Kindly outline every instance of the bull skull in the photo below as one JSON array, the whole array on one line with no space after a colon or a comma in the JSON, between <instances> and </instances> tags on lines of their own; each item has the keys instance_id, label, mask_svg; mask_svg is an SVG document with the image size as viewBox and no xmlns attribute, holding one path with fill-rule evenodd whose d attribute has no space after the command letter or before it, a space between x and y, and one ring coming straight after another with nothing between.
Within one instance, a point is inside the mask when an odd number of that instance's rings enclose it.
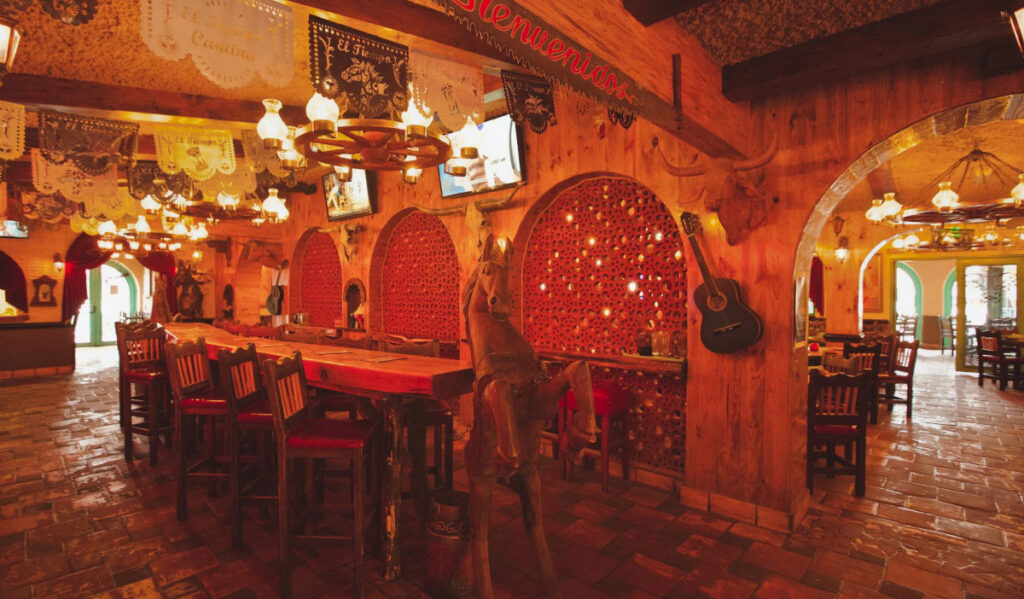
<instances>
[{"instance_id":1,"label":"bull skull","mask_svg":"<svg viewBox=\"0 0 1024 599\"><path fill-rule=\"evenodd\" d=\"M344 237L342 244L343 254L347 263L351 264L358 252L359 233L365 228L361 225L357 224L346 224L343 228Z\"/></svg>"},{"instance_id":2,"label":"bull skull","mask_svg":"<svg viewBox=\"0 0 1024 599\"><path fill-rule=\"evenodd\" d=\"M757 186L740 177L737 171L748 171L762 167L772 160L778 150L778 138L776 134L766 151L758 157L745 160L734 160L727 158L713 158L702 160L692 165L678 166L671 164L659 148L664 168L671 174L680 177L705 176L704 187L701 193L707 210L718 214L730 245L736 245L745 239L751 232L765 223L771 204L777 202L777 198L770 198ZM652 145L658 147L658 138L654 137Z\"/></svg>"}]
</instances>

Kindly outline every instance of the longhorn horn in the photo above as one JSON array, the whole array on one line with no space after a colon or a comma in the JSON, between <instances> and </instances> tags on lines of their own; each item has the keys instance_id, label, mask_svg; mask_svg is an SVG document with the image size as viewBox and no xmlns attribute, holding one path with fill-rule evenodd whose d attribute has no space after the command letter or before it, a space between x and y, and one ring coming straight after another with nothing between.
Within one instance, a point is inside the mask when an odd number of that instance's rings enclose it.
<instances>
[{"instance_id":1,"label":"longhorn horn","mask_svg":"<svg viewBox=\"0 0 1024 599\"><path fill-rule=\"evenodd\" d=\"M463 203L445 208L435 209L423 207L414 203L409 203L410 206L429 215L436 216L446 216L460 213L464 213L467 207L467 203Z\"/></svg>"},{"instance_id":2,"label":"longhorn horn","mask_svg":"<svg viewBox=\"0 0 1024 599\"><path fill-rule=\"evenodd\" d=\"M706 166L703 160L698 159L694 164L685 166L678 166L671 164L659 146L659 137L654 137L652 141L652 147L657 148L657 151L661 158L663 165L667 172L678 177L685 177L700 176L706 174Z\"/></svg>"},{"instance_id":3,"label":"longhorn horn","mask_svg":"<svg viewBox=\"0 0 1024 599\"><path fill-rule=\"evenodd\" d=\"M762 167L772 160L777 152L779 143L777 130L776 131L768 148L762 155L752 159L735 161L734 166L735 170L750 170Z\"/></svg>"},{"instance_id":4,"label":"longhorn horn","mask_svg":"<svg viewBox=\"0 0 1024 599\"><path fill-rule=\"evenodd\" d=\"M523 187L523 185L518 185L506 198L499 198L477 201L475 204L476 208L482 212L488 212L506 208L510 206L514 197Z\"/></svg>"}]
</instances>

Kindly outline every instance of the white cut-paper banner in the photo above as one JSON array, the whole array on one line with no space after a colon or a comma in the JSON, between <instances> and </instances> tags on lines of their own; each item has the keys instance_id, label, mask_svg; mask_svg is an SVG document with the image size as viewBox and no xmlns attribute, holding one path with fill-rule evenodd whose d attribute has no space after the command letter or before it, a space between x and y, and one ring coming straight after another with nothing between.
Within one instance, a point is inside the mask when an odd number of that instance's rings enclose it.
<instances>
[{"instance_id":1,"label":"white cut-paper banner","mask_svg":"<svg viewBox=\"0 0 1024 599\"><path fill-rule=\"evenodd\" d=\"M255 130L242 130L241 135L242 147L248 161L252 164L253 169L256 173L267 171L277 179L287 178L292 171L283 166L277 150L268 150L263 147L263 142Z\"/></svg>"},{"instance_id":2,"label":"white cut-paper banner","mask_svg":"<svg viewBox=\"0 0 1024 599\"><path fill-rule=\"evenodd\" d=\"M483 123L485 115L483 97L484 93L483 72L479 66L472 66L436 58L410 49L409 75L412 88L413 101L422 113L425 106L431 113L435 112L442 126L450 131L459 131L465 124L468 117L478 124Z\"/></svg>"},{"instance_id":3,"label":"white cut-paper banner","mask_svg":"<svg viewBox=\"0 0 1024 599\"><path fill-rule=\"evenodd\" d=\"M24 134L25 130L25 109L23 105L0 101L0 159L7 160L14 160L22 156L25 150Z\"/></svg>"},{"instance_id":4,"label":"white cut-paper banner","mask_svg":"<svg viewBox=\"0 0 1024 599\"><path fill-rule=\"evenodd\" d=\"M167 173L175 174L183 171L196 182L204 181L218 174L232 174L236 168L236 160L231 132L226 130L166 126L154 128L154 136L158 166Z\"/></svg>"},{"instance_id":5,"label":"white cut-paper banner","mask_svg":"<svg viewBox=\"0 0 1024 599\"><path fill-rule=\"evenodd\" d=\"M197 68L208 78L221 87L234 88L249 84L258 73L267 84L283 88L291 82L294 71L294 33L291 7L267 0L140 0L141 34L145 45L158 56L170 60L178 60L190 55Z\"/></svg>"},{"instance_id":6,"label":"white cut-paper banner","mask_svg":"<svg viewBox=\"0 0 1024 599\"><path fill-rule=\"evenodd\" d=\"M237 166L235 172L231 174L217 174L205 181L196 181L194 186L201 191L205 199L214 202L221 192L234 196L240 196L255 193L257 186L257 181L255 173L247 160Z\"/></svg>"},{"instance_id":7,"label":"white cut-paper banner","mask_svg":"<svg viewBox=\"0 0 1024 599\"><path fill-rule=\"evenodd\" d=\"M44 194L60 193L66 199L77 204L81 204L81 212L89 217L103 216L107 219L120 218L130 211L133 202L127 200L131 198L126 192L120 191L117 185L117 168L112 168L102 175L90 175L77 168L71 161L58 165L47 161L38 149L34 148L30 151L33 183L37 191Z\"/></svg>"}]
</instances>

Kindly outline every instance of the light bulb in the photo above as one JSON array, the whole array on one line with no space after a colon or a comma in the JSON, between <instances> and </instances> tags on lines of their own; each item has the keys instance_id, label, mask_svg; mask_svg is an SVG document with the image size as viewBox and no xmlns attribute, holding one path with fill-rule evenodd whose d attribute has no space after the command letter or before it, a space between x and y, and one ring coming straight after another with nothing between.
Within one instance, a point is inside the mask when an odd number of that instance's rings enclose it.
<instances>
[{"instance_id":1,"label":"light bulb","mask_svg":"<svg viewBox=\"0 0 1024 599\"><path fill-rule=\"evenodd\" d=\"M97 228L97 235L115 235L117 232L117 227L114 222L110 220L102 221Z\"/></svg>"},{"instance_id":2,"label":"light bulb","mask_svg":"<svg viewBox=\"0 0 1024 599\"><path fill-rule=\"evenodd\" d=\"M849 249L844 247L837 247L835 250L835 255L837 259L841 262L845 262L845 261L849 256Z\"/></svg>"},{"instance_id":3,"label":"light bulb","mask_svg":"<svg viewBox=\"0 0 1024 599\"><path fill-rule=\"evenodd\" d=\"M894 249L901 250L906 247L906 241L902 238L897 238L892 241L891 245Z\"/></svg>"},{"instance_id":4,"label":"light bulb","mask_svg":"<svg viewBox=\"0 0 1024 599\"><path fill-rule=\"evenodd\" d=\"M240 196L222 191L218 193L217 202L220 206L228 210L235 210L240 202Z\"/></svg>"},{"instance_id":5,"label":"light bulb","mask_svg":"<svg viewBox=\"0 0 1024 599\"><path fill-rule=\"evenodd\" d=\"M402 175L403 181L409 184L417 184L419 177L422 173L422 169L417 167L410 166L404 169Z\"/></svg>"},{"instance_id":6,"label":"light bulb","mask_svg":"<svg viewBox=\"0 0 1024 599\"><path fill-rule=\"evenodd\" d=\"M409 97L409 102L406 110L401 113L401 120L406 129L407 137L424 136L427 127L433 119L433 111L424 105L421 109L416 106L413 100L413 95L410 88Z\"/></svg>"},{"instance_id":7,"label":"light bulb","mask_svg":"<svg viewBox=\"0 0 1024 599\"><path fill-rule=\"evenodd\" d=\"M932 197L932 202L940 212L949 211L956 207L959 200L959 196L955 191L951 189L951 182L948 181L939 183L939 191Z\"/></svg>"},{"instance_id":8,"label":"light bulb","mask_svg":"<svg viewBox=\"0 0 1024 599\"><path fill-rule=\"evenodd\" d=\"M914 233L910 233L904 240L907 247L916 246L921 242L919 237Z\"/></svg>"},{"instance_id":9,"label":"light bulb","mask_svg":"<svg viewBox=\"0 0 1024 599\"><path fill-rule=\"evenodd\" d=\"M895 193L890 192L884 194L884 200L880 206L884 218L889 218L898 216L902 210L902 206L895 198Z\"/></svg>"},{"instance_id":10,"label":"light bulb","mask_svg":"<svg viewBox=\"0 0 1024 599\"><path fill-rule=\"evenodd\" d=\"M193 259L198 260L202 258L202 253L201 251L197 249L197 250L193 251L192 256Z\"/></svg>"},{"instance_id":11,"label":"light bulb","mask_svg":"<svg viewBox=\"0 0 1024 599\"><path fill-rule=\"evenodd\" d=\"M317 133L333 133L336 128L336 123L339 117L340 110L338 105L335 101L324 96L318 92L314 92L307 103L305 111L308 118L311 122L313 131Z\"/></svg>"},{"instance_id":12,"label":"light bulb","mask_svg":"<svg viewBox=\"0 0 1024 599\"><path fill-rule=\"evenodd\" d=\"M172 236L179 237L187 237L190 232L183 221L178 221L173 227L170 232Z\"/></svg>"},{"instance_id":13,"label":"light bulb","mask_svg":"<svg viewBox=\"0 0 1024 599\"><path fill-rule=\"evenodd\" d=\"M281 222L287 219L289 215L289 211L286 207L283 199L279 197L277 188L269 188L267 198L262 201L262 210L271 222Z\"/></svg>"},{"instance_id":14,"label":"light bulb","mask_svg":"<svg viewBox=\"0 0 1024 599\"><path fill-rule=\"evenodd\" d=\"M140 243L136 240L131 240L133 241L129 241L129 248L134 251L138 250L140 246Z\"/></svg>"},{"instance_id":15,"label":"light bulb","mask_svg":"<svg viewBox=\"0 0 1024 599\"><path fill-rule=\"evenodd\" d=\"M141 215L139 215L136 222L134 226L136 232L142 234L144 233L147 234L151 232L151 228L150 227L147 220Z\"/></svg>"},{"instance_id":16,"label":"light bulb","mask_svg":"<svg viewBox=\"0 0 1024 599\"><path fill-rule=\"evenodd\" d=\"M288 133L287 125L284 122L279 113L282 106L281 101L274 99L264 99L263 102L266 112L257 124L257 133L262 140L266 149L279 149Z\"/></svg>"},{"instance_id":17,"label":"light bulb","mask_svg":"<svg viewBox=\"0 0 1024 599\"><path fill-rule=\"evenodd\" d=\"M1019 174L1019 183L1011 190L1011 196L1014 200L1014 204L1018 207L1024 206L1024 174Z\"/></svg>"}]
</instances>

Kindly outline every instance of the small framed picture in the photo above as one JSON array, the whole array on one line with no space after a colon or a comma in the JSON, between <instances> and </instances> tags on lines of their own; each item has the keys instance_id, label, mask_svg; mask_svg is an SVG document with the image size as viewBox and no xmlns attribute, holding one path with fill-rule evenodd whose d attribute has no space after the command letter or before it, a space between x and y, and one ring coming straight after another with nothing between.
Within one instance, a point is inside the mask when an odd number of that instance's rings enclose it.
<instances>
[{"instance_id":1,"label":"small framed picture","mask_svg":"<svg viewBox=\"0 0 1024 599\"><path fill-rule=\"evenodd\" d=\"M30 304L32 306L56 306L57 304L54 292L57 281L45 275L44 275L33 280L34 294Z\"/></svg>"},{"instance_id":2,"label":"small framed picture","mask_svg":"<svg viewBox=\"0 0 1024 599\"><path fill-rule=\"evenodd\" d=\"M342 182L334 171L322 176L322 184L328 221L341 221L376 213L375 180L363 170L353 169L350 181Z\"/></svg>"}]
</instances>

